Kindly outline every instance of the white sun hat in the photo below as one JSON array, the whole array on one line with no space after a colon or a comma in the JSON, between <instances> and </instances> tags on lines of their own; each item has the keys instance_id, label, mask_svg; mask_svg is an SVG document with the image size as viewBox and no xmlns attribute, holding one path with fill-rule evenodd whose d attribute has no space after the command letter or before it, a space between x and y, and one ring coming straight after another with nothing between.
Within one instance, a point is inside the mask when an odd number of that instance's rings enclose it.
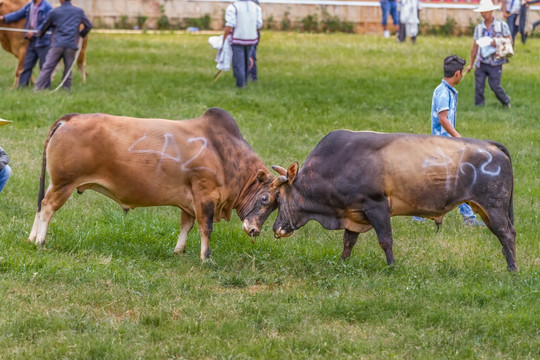
<instances>
[{"instance_id":1,"label":"white sun hat","mask_svg":"<svg viewBox=\"0 0 540 360\"><path fill-rule=\"evenodd\" d=\"M499 9L499 7L494 5L492 1L493 0L481 0L478 8L473 10L475 12L487 12L497 10Z\"/></svg>"}]
</instances>

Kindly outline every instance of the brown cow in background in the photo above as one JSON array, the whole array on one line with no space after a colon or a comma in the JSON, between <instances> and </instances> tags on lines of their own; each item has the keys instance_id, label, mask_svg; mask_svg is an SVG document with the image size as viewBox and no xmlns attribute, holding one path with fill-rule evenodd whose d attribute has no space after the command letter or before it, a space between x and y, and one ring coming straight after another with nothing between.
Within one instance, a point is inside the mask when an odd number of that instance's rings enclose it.
<instances>
[{"instance_id":1,"label":"brown cow in background","mask_svg":"<svg viewBox=\"0 0 540 360\"><path fill-rule=\"evenodd\" d=\"M17 32L0 30L0 44L6 51L14 55L18 60L15 75L14 86L17 86L21 74L23 70L23 65L27 47L27 42L25 41L23 32ZM28 3L29 0L0 0L0 15L4 15L18 10ZM88 41L88 37L84 37L80 54L77 60L77 64L81 72L82 78L82 82L86 83L86 60L85 53ZM25 19L19 21L7 24L3 22L0 23L0 27L18 29L24 29L25 23Z\"/></svg>"}]
</instances>

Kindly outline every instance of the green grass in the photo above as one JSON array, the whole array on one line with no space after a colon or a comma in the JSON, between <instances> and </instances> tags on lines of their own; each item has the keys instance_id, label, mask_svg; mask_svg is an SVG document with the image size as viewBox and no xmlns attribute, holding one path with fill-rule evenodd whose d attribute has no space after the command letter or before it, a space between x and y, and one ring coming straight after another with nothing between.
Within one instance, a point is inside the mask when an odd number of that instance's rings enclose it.
<instances>
[{"instance_id":1,"label":"green grass","mask_svg":"<svg viewBox=\"0 0 540 360\"><path fill-rule=\"evenodd\" d=\"M210 106L223 107L236 118L244 136L267 165L287 166L293 161L302 161L325 133L338 128L392 132L429 133L431 94L442 78L442 59L452 52L467 58L472 39L423 37L413 46L371 36L264 33L259 51L260 82L238 92L230 72L213 83L215 53L202 35L92 35L88 50L88 84L82 85L76 72L72 93L38 93L10 90L15 59L5 52L0 52L0 117L13 120L15 124L0 129L0 145L10 154L13 175L0 198L0 357L8 359L68 359L297 358L540 359L540 185L539 174L540 146L540 39L516 44L516 55L504 69L503 86L512 98L512 110L504 110L488 88L485 108L474 108L474 77L468 74L459 86L458 129L464 136L501 141L512 152L515 175L515 205L519 274L508 273L498 240L488 230L465 228L456 210L448 214L438 234L433 224L410 224L410 218L393 218L395 266L387 267L373 231L362 235L349 261L340 261L342 231L329 232L312 222L288 239L275 240L270 229L276 215L272 215L254 246L242 231L240 219L217 223L211 241L212 261L201 264L199 236L195 229L189 236L186 255L172 256L179 229L179 210L168 207L136 209L125 216L117 204L97 193L75 194L52 219L46 251L26 242L35 215L43 142L50 126L58 117L71 112L102 112L129 116L180 119L198 117Z\"/></svg>"}]
</instances>

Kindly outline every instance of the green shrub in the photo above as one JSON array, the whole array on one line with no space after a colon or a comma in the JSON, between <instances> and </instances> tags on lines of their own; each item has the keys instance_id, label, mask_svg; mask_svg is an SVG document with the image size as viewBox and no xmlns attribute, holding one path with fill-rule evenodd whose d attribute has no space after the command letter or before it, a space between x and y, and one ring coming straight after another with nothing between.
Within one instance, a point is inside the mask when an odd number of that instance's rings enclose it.
<instances>
[{"instance_id":1,"label":"green shrub","mask_svg":"<svg viewBox=\"0 0 540 360\"><path fill-rule=\"evenodd\" d=\"M185 18L184 20L184 24L186 28L189 27L195 27L201 29L210 29L210 27L211 19L210 14L205 14L204 16L196 18Z\"/></svg>"},{"instance_id":2,"label":"green shrub","mask_svg":"<svg viewBox=\"0 0 540 360\"><path fill-rule=\"evenodd\" d=\"M117 22L115 22L115 26L114 27L118 29L130 29L133 27L131 23L128 20L128 16L126 15L121 15L119 21Z\"/></svg>"},{"instance_id":3,"label":"green shrub","mask_svg":"<svg viewBox=\"0 0 540 360\"><path fill-rule=\"evenodd\" d=\"M301 19L300 21L302 25L301 30L305 32L318 32L319 26L318 15L316 14L312 14L314 15L309 15Z\"/></svg>"},{"instance_id":4,"label":"green shrub","mask_svg":"<svg viewBox=\"0 0 540 360\"><path fill-rule=\"evenodd\" d=\"M281 21L281 30L286 31L291 29L291 20L288 18L289 12L285 12L283 17Z\"/></svg>"},{"instance_id":5,"label":"green shrub","mask_svg":"<svg viewBox=\"0 0 540 360\"><path fill-rule=\"evenodd\" d=\"M148 18L147 16L143 15L139 15L137 18L137 25L139 29L142 29Z\"/></svg>"},{"instance_id":6,"label":"green shrub","mask_svg":"<svg viewBox=\"0 0 540 360\"><path fill-rule=\"evenodd\" d=\"M157 21L158 29L163 30L165 30L170 29L171 25L169 20L165 13L164 5L160 5L160 10L161 16L159 17Z\"/></svg>"},{"instance_id":7,"label":"green shrub","mask_svg":"<svg viewBox=\"0 0 540 360\"><path fill-rule=\"evenodd\" d=\"M270 30L275 30L276 28L275 21L273 15L272 15L267 18L268 19L264 22L265 28L265 29Z\"/></svg>"}]
</instances>

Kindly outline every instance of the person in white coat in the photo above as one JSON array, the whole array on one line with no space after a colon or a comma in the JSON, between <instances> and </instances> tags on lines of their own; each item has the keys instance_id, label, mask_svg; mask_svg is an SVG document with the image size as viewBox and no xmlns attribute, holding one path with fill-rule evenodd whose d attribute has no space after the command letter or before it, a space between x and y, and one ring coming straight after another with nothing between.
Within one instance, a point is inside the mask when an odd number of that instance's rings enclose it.
<instances>
[{"instance_id":1,"label":"person in white coat","mask_svg":"<svg viewBox=\"0 0 540 360\"><path fill-rule=\"evenodd\" d=\"M227 7L225 15L225 26L224 40L232 33L231 39L233 58L232 56L233 70L237 87L240 88L247 86L247 77L249 66L249 58L252 48L258 41L258 34L257 30L263 26L261 7L253 1L249 0L237 0Z\"/></svg>"},{"instance_id":2,"label":"person in white coat","mask_svg":"<svg viewBox=\"0 0 540 360\"><path fill-rule=\"evenodd\" d=\"M418 34L419 16L419 12L421 8L420 0L401 0L400 15L400 26L403 28L401 32L402 36L397 39L400 41L404 41L405 37L409 37L412 43L415 43Z\"/></svg>"}]
</instances>

